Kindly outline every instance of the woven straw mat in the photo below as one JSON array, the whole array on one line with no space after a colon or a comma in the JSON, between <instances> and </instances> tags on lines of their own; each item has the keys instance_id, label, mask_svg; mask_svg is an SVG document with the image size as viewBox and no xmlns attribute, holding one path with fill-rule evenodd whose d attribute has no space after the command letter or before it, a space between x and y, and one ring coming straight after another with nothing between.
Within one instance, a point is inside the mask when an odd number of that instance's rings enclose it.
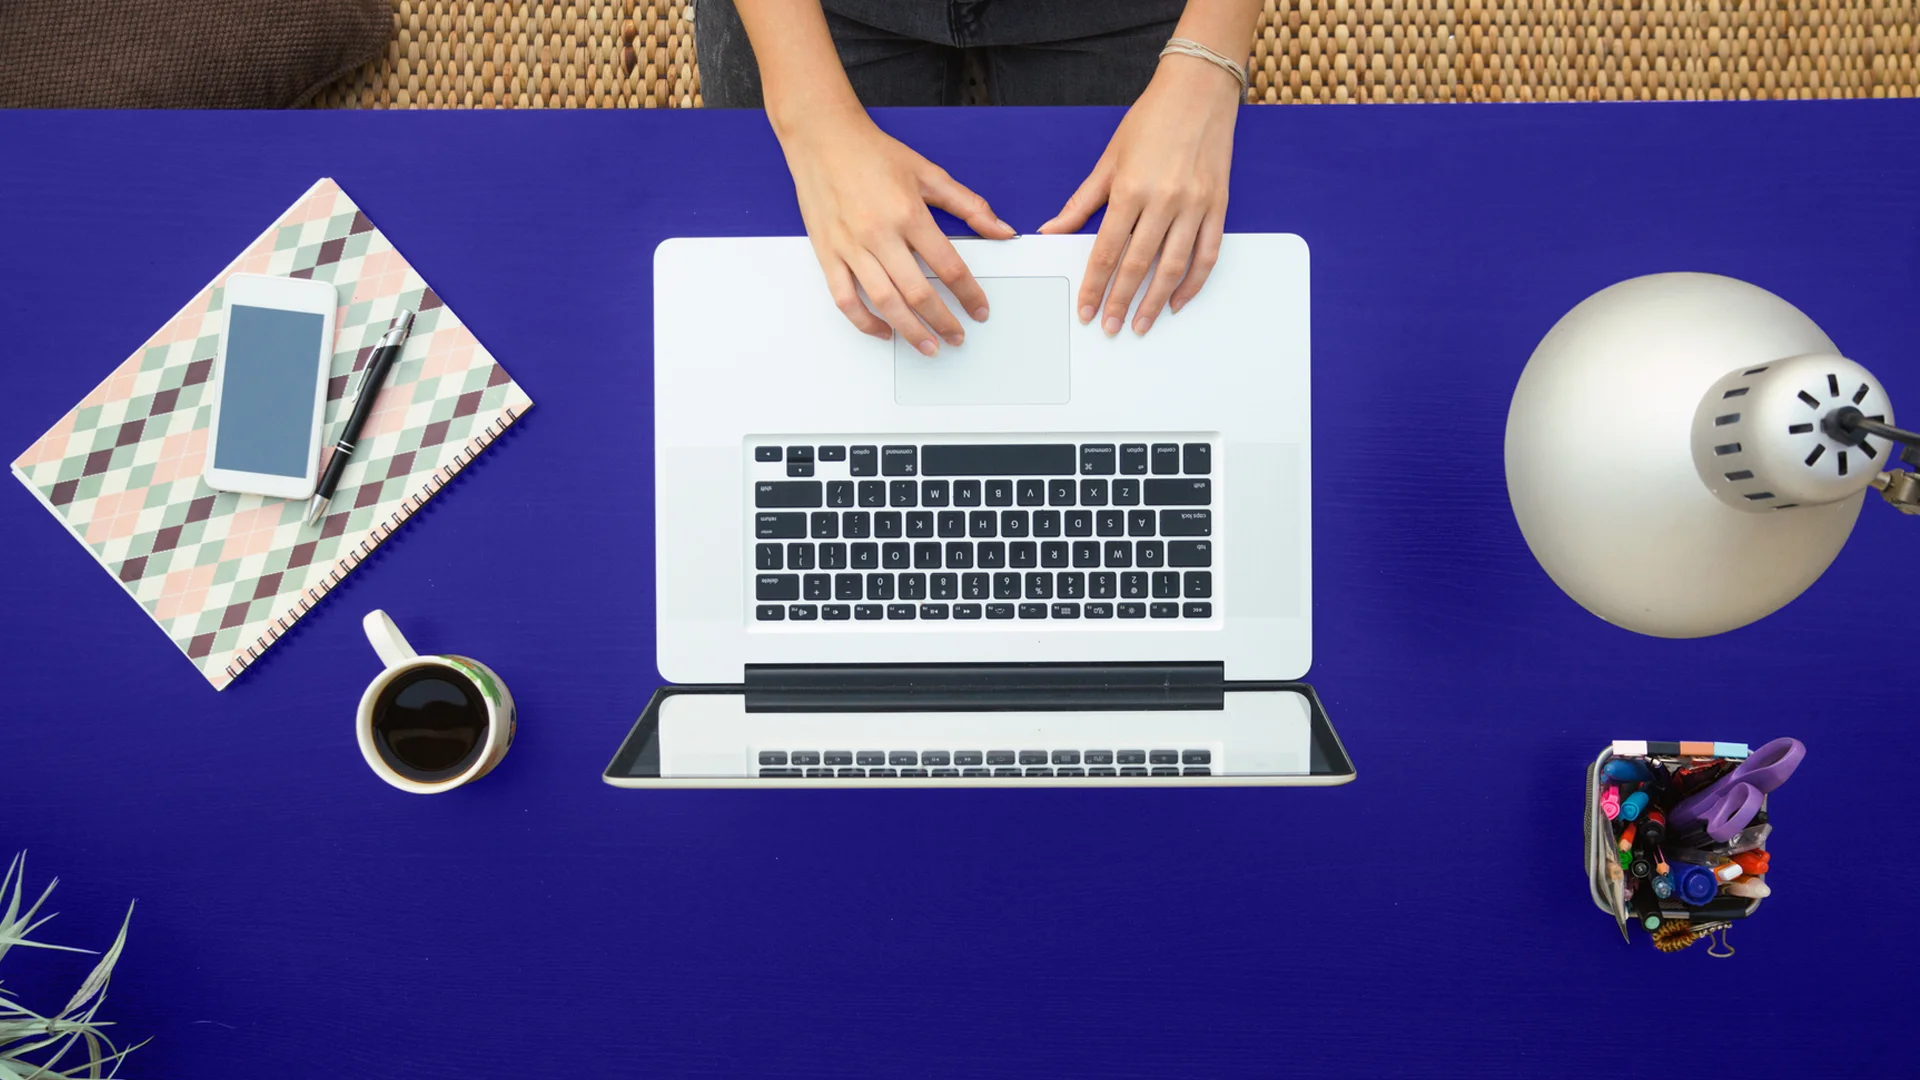
<instances>
[{"instance_id":1,"label":"woven straw mat","mask_svg":"<svg viewBox=\"0 0 1920 1080\"><path fill-rule=\"evenodd\" d=\"M1920 0L1267 0L1251 52L1250 102L1543 101L1909 97L1920 94ZM318 107L432 108L437 107L696 107L701 104L692 3L637 0L526 2L504 0L393 0L395 33L386 54L316 95Z\"/></svg>"}]
</instances>

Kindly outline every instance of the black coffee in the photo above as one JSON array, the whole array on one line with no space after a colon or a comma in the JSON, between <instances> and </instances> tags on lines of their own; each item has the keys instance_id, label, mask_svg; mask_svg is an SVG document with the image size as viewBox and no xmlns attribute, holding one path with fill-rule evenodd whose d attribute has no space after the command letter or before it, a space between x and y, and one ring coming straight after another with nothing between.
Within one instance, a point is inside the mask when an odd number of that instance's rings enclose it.
<instances>
[{"instance_id":1,"label":"black coffee","mask_svg":"<svg viewBox=\"0 0 1920 1080\"><path fill-rule=\"evenodd\" d=\"M374 742L383 761L398 774L414 781L431 783L452 778L467 769L483 751L488 729L487 707L477 688L462 675L441 667L423 667L402 674L385 687L373 709Z\"/></svg>"}]
</instances>

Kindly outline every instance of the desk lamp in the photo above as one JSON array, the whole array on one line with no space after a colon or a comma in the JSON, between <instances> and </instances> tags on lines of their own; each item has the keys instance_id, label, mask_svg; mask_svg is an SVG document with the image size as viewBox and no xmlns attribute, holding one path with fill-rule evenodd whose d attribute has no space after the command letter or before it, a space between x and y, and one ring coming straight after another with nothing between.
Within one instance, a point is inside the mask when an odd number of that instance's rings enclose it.
<instances>
[{"instance_id":1,"label":"desk lamp","mask_svg":"<svg viewBox=\"0 0 1920 1080\"><path fill-rule=\"evenodd\" d=\"M1896 428L1887 395L1869 371L1843 356L1815 323L1788 302L1756 286L1714 274L1668 273L1630 279L1589 297L1558 321L1531 356L1512 399L1504 443L1508 488L1515 515L1532 552L1558 586L1587 609L1614 625L1669 639L1705 636L1744 626L1780 608L1810 586L1834 559L1854 525L1869 486L1905 513L1920 514L1920 477L1895 461L1920 468L1920 435Z\"/></svg>"}]
</instances>

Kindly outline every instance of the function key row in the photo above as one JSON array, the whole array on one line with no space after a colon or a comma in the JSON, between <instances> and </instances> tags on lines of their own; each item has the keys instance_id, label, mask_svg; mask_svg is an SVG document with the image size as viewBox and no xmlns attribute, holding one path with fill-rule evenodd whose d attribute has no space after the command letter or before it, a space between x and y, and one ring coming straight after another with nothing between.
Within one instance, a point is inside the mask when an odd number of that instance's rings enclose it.
<instances>
[{"instance_id":1,"label":"function key row","mask_svg":"<svg viewBox=\"0 0 1920 1080\"><path fill-rule=\"evenodd\" d=\"M1179 751L1164 750L1029 750L957 751L935 750L918 751L842 750L816 751L758 751L757 762L760 766L915 766L956 766L1049 765L1167 764L1207 765L1212 763L1212 752L1204 749Z\"/></svg>"},{"instance_id":2,"label":"function key row","mask_svg":"<svg viewBox=\"0 0 1920 1080\"><path fill-rule=\"evenodd\" d=\"M1171 571L1087 572L1072 570L954 574L946 573L763 573L755 576L755 601L957 600L1210 599L1213 591L1210 570Z\"/></svg>"},{"instance_id":3,"label":"function key row","mask_svg":"<svg viewBox=\"0 0 1920 1080\"><path fill-rule=\"evenodd\" d=\"M1186 508L1182 509L992 511L837 511L793 512L763 511L754 514L754 535L759 540L815 539L820 540L881 538L1010 539L1068 537L1206 537L1211 535L1212 517L1210 509Z\"/></svg>"},{"instance_id":4,"label":"function key row","mask_svg":"<svg viewBox=\"0 0 1920 1080\"><path fill-rule=\"evenodd\" d=\"M1177 619L1206 620L1212 617L1211 603L1203 601L1105 602L1051 602L937 603L830 603L756 604L755 619L761 622L915 621L1044 620L1098 620Z\"/></svg>"},{"instance_id":5,"label":"function key row","mask_svg":"<svg viewBox=\"0 0 1920 1080\"><path fill-rule=\"evenodd\" d=\"M1017 476L1094 475L1208 475L1211 470L1211 443L1047 444L824 445L817 448L819 461L846 461L852 476ZM788 476L812 476L815 453L814 446L762 446L755 447L755 462L767 463L786 462Z\"/></svg>"},{"instance_id":6,"label":"function key row","mask_svg":"<svg viewBox=\"0 0 1920 1080\"><path fill-rule=\"evenodd\" d=\"M905 768L883 767L761 767L758 772L760 778L887 778L1084 777L1150 777L1211 776L1212 768L1203 766L1171 767L1132 767L1037 767Z\"/></svg>"},{"instance_id":7,"label":"function key row","mask_svg":"<svg viewBox=\"0 0 1920 1080\"><path fill-rule=\"evenodd\" d=\"M1208 507L1212 502L1211 479L1199 478L1100 479L1075 479L903 480L836 480L792 479L754 482L755 508L783 508L976 507L1171 506Z\"/></svg>"}]
</instances>

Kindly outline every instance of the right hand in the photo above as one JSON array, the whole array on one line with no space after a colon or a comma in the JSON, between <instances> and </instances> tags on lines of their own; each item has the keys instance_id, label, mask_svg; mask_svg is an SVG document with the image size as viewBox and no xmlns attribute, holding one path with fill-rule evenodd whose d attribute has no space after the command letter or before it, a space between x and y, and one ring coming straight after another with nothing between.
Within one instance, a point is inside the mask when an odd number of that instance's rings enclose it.
<instances>
[{"instance_id":1,"label":"right hand","mask_svg":"<svg viewBox=\"0 0 1920 1080\"><path fill-rule=\"evenodd\" d=\"M918 153L881 131L861 109L828 111L780 134L802 216L836 306L857 329L886 341L892 329L927 357L938 353L938 337L957 347L966 337L961 321L948 309L916 263L916 252L977 322L988 317L987 297L928 210L929 204L944 209L988 239L1011 239L1016 230L997 218L986 201ZM864 290L873 310L861 301L860 290Z\"/></svg>"}]
</instances>

